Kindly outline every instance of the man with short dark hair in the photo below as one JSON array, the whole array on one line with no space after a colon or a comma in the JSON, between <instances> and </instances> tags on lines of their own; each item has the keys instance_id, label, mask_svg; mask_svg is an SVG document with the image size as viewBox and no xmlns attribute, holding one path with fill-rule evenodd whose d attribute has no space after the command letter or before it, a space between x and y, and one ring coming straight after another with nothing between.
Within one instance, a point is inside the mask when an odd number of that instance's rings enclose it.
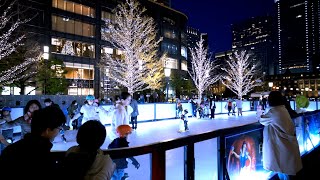
<instances>
[{"instance_id":1,"label":"man with short dark hair","mask_svg":"<svg viewBox=\"0 0 320 180\"><path fill-rule=\"evenodd\" d=\"M60 108L60 106L52 101L50 98L46 98L44 101L45 107L52 106L54 106Z\"/></svg>"},{"instance_id":2,"label":"man with short dark hair","mask_svg":"<svg viewBox=\"0 0 320 180\"><path fill-rule=\"evenodd\" d=\"M31 124L31 133L26 134L24 138L6 147L0 157L0 167L2 174L0 178L5 180L8 179L12 180L19 179L58 179L53 175L57 174L55 167L55 163L52 159L50 151L53 145L52 142L59 133L63 124L67 121L61 109L53 106L50 106L43 109L37 110L35 112Z\"/></svg>"},{"instance_id":3,"label":"man with short dark hair","mask_svg":"<svg viewBox=\"0 0 320 180\"><path fill-rule=\"evenodd\" d=\"M46 98L44 101L45 105L45 107L53 106L58 108L62 110L62 112L64 112L63 109L61 109L59 105L53 102L50 98ZM67 141L66 137L65 139L65 135L64 133L66 128L68 131L69 127L65 127L67 126L65 124L62 129L60 130L61 138L61 139L65 144Z\"/></svg>"}]
</instances>

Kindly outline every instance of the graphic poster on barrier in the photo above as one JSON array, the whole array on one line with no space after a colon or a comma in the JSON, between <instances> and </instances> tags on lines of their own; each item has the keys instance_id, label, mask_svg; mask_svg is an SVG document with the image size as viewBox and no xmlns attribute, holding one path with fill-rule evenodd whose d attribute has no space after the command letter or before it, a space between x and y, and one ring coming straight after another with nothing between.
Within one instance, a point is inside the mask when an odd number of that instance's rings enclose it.
<instances>
[{"instance_id":1,"label":"graphic poster on barrier","mask_svg":"<svg viewBox=\"0 0 320 180\"><path fill-rule=\"evenodd\" d=\"M303 128L301 135L297 133L297 136L300 148L300 152L308 152L310 151L318 145L320 141L320 135L319 137L320 131L320 113L319 113L311 115L307 116L306 115L304 121L301 121L305 124L302 124L302 130ZM301 151L301 145L299 141L299 137L302 136L303 142L303 151Z\"/></svg>"},{"instance_id":2,"label":"graphic poster on barrier","mask_svg":"<svg viewBox=\"0 0 320 180\"><path fill-rule=\"evenodd\" d=\"M244 179L242 178L249 179L263 179L262 176L268 176L263 168L262 159L262 149L263 133L263 129L258 129L253 131L252 131L227 137L225 142L226 144L226 166L228 174L231 180Z\"/></svg>"}]
</instances>

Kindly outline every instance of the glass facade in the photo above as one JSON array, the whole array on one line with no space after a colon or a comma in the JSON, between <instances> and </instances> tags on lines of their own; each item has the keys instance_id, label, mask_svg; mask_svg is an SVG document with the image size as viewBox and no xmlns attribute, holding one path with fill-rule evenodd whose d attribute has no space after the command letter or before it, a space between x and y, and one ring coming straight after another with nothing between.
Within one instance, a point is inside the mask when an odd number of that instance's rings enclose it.
<instances>
[{"instance_id":1,"label":"glass facade","mask_svg":"<svg viewBox=\"0 0 320 180\"><path fill-rule=\"evenodd\" d=\"M64 39L60 38L52 38L51 41L52 49L52 53L57 53L61 54L68 55L83 57L95 58L95 45L93 44L69 40Z\"/></svg>"},{"instance_id":2,"label":"glass facade","mask_svg":"<svg viewBox=\"0 0 320 180\"><path fill-rule=\"evenodd\" d=\"M164 36L164 37L172 39L178 39L178 31L174 29L170 28L164 28L163 32Z\"/></svg>"},{"instance_id":3,"label":"glass facade","mask_svg":"<svg viewBox=\"0 0 320 180\"><path fill-rule=\"evenodd\" d=\"M92 95L93 91L93 84L92 84L94 77L94 66L92 65L75 63L65 62L65 69L67 72L65 75L66 79L70 79L70 85L68 89L68 94L71 95L86 95L91 93Z\"/></svg>"},{"instance_id":4,"label":"glass facade","mask_svg":"<svg viewBox=\"0 0 320 180\"><path fill-rule=\"evenodd\" d=\"M93 8L80 4L71 1L61 0L52 0L52 7L54 7L62 10L67 11L78 14L90 17L95 17L95 10Z\"/></svg>"},{"instance_id":5,"label":"glass facade","mask_svg":"<svg viewBox=\"0 0 320 180\"><path fill-rule=\"evenodd\" d=\"M108 21L113 22L115 19L115 15L114 14L110 12L102 11L101 14L101 19L107 22Z\"/></svg>"},{"instance_id":6,"label":"glass facade","mask_svg":"<svg viewBox=\"0 0 320 180\"><path fill-rule=\"evenodd\" d=\"M93 37L95 36L95 26L90 24L86 23L71 19L67 17L63 17L52 15L52 30L68 33L78 35L80 36Z\"/></svg>"},{"instance_id":7,"label":"glass facade","mask_svg":"<svg viewBox=\"0 0 320 180\"><path fill-rule=\"evenodd\" d=\"M93 80L94 78L94 74L93 65L91 69L85 69L82 67L66 67L65 69L67 72L65 76L68 79L76 79Z\"/></svg>"},{"instance_id":8,"label":"glass facade","mask_svg":"<svg viewBox=\"0 0 320 180\"><path fill-rule=\"evenodd\" d=\"M173 55L177 55L178 53L178 49L176 45L174 44L169 43L165 42L162 42L161 47L162 51L164 51L168 53Z\"/></svg>"}]
</instances>

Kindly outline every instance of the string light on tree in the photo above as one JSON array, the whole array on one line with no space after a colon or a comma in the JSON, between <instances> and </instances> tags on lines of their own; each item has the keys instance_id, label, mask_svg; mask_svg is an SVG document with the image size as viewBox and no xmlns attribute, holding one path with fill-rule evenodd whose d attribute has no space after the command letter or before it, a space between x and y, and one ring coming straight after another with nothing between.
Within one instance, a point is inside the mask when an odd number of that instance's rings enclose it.
<instances>
[{"instance_id":1,"label":"string light on tree","mask_svg":"<svg viewBox=\"0 0 320 180\"><path fill-rule=\"evenodd\" d=\"M0 85L9 84L20 79L30 76L36 73L37 72L32 72L24 73L22 76L21 74L27 70L29 66L30 66L35 63L38 59L31 58L27 58L23 63L16 66L10 68L10 69L0 72Z\"/></svg>"},{"instance_id":2,"label":"string light on tree","mask_svg":"<svg viewBox=\"0 0 320 180\"><path fill-rule=\"evenodd\" d=\"M71 41L67 40L64 45L61 51L62 54L71 55L75 55L74 49Z\"/></svg>"},{"instance_id":3,"label":"string light on tree","mask_svg":"<svg viewBox=\"0 0 320 180\"><path fill-rule=\"evenodd\" d=\"M259 62L254 63L252 56L244 50L239 52L237 51L232 54L234 55L230 55L228 60L226 61L227 63L226 67L221 68L226 74L225 76L221 76L222 83L233 92L240 98L248 93L253 90L253 88L257 86L261 86L263 84L260 79L261 79L261 67Z\"/></svg>"},{"instance_id":4,"label":"string light on tree","mask_svg":"<svg viewBox=\"0 0 320 180\"><path fill-rule=\"evenodd\" d=\"M111 43L116 48L123 52L120 56L116 57L105 53L99 64L102 68L109 67L109 77L118 83L127 88L130 94L150 88L157 88L160 86L163 75L163 68L160 68L166 56L159 57L158 50L158 46L162 39L156 40L156 33L155 24L153 19L144 15L146 10L145 8L140 8L140 4L135 0L126 0L125 2L117 6L115 10L115 20L112 22L106 21L107 32L102 33L103 38Z\"/></svg>"},{"instance_id":5,"label":"string light on tree","mask_svg":"<svg viewBox=\"0 0 320 180\"><path fill-rule=\"evenodd\" d=\"M15 10L14 9L15 4L17 1L15 0L9 3L9 1L1 0L0 0L1 8L4 9L1 15L0 16L0 61L4 61L4 58L12 54L21 43L22 39L24 39L25 35L21 35L16 37L14 33L20 25L30 21L30 19L20 19L17 15L20 13ZM1 72L0 73L0 85L7 84L17 79L23 77L17 77L17 75L26 70L29 65L33 62L33 59L27 59L26 61L16 66L10 68ZM5 5L9 5L6 7L5 9Z\"/></svg>"},{"instance_id":6,"label":"string light on tree","mask_svg":"<svg viewBox=\"0 0 320 180\"><path fill-rule=\"evenodd\" d=\"M196 43L196 47L192 49L190 49L191 53L191 69L192 70L188 71L198 91L198 98L201 102L202 97L202 93L212 84L219 80L219 75L215 74L215 70L218 66L212 61L210 56L208 56L208 54L207 50L204 46L204 40L201 38L199 42Z\"/></svg>"}]
</instances>

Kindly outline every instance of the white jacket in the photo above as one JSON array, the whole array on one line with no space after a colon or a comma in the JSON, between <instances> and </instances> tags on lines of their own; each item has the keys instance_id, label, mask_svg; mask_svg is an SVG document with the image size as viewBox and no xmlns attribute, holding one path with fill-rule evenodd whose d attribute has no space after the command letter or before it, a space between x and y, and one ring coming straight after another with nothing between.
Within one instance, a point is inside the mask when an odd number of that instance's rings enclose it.
<instances>
[{"instance_id":1,"label":"white jacket","mask_svg":"<svg viewBox=\"0 0 320 180\"><path fill-rule=\"evenodd\" d=\"M108 109L110 110L105 110L103 107L99 106L84 104L80 109L80 111L81 112L75 115L69 123L69 126L72 127L72 121L79 118L81 115L80 113L82 113L83 114L82 123L83 124L88 121L91 120L96 120L100 121L100 117L104 117L104 118L112 116L113 110L114 112L113 108Z\"/></svg>"},{"instance_id":2,"label":"white jacket","mask_svg":"<svg viewBox=\"0 0 320 180\"><path fill-rule=\"evenodd\" d=\"M270 107L269 111L267 111L265 115L262 115L259 121L261 124L265 126L263 132L263 168L271 171L284 173L290 175L294 175L302 169L302 163L299 148L298 142L295 133L295 126L287 110L284 105L279 105L281 106Z\"/></svg>"},{"instance_id":3,"label":"white jacket","mask_svg":"<svg viewBox=\"0 0 320 180\"><path fill-rule=\"evenodd\" d=\"M129 123L131 119L131 113L133 112L133 108L129 105L127 106L127 110L123 105L119 104L116 104L116 105L113 116L112 117L111 130L112 131L108 132L109 137L111 140L111 141L118 137L116 132L116 128L120 125L129 125Z\"/></svg>"}]
</instances>

